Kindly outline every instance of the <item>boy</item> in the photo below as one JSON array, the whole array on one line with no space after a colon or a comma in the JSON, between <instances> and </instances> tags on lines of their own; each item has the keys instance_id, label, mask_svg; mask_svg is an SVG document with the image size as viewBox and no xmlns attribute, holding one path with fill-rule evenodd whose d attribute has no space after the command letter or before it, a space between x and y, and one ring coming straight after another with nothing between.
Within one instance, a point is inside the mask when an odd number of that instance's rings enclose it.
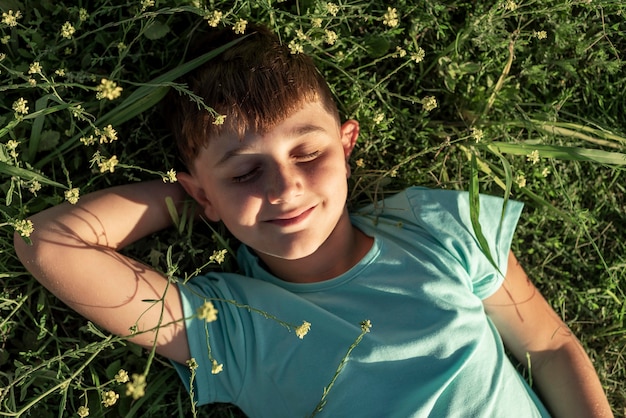
<instances>
[{"instance_id":1,"label":"boy","mask_svg":"<svg viewBox=\"0 0 626 418\"><path fill-rule=\"evenodd\" d=\"M182 97L171 96L169 113L180 152L190 172L178 174L181 187L156 181L113 188L84 196L76 206L60 205L33 216L32 247L16 238L16 250L21 260L38 280L74 309L113 333L125 335L135 323L139 331L154 329L163 314L161 329L137 334L132 340L149 349L156 338L157 352L171 359L187 385L191 375L185 363L192 357L197 363L194 388L199 403L232 402L250 416L285 417L305 416L317 412L325 416L488 416L539 416L592 417L611 416L610 409L592 365L581 346L529 280L509 248L521 204L481 196L481 224L498 268L494 267L479 248L469 220L468 197L463 193L413 188L350 215L346 209L348 160L359 135L359 124L352 119L341 124L330 91L308 57L290 54L268 30L253 26L248 37L189 76L189 87L225 119L221 121ZM243 274L209 274L184 284L171 284L158 272L119 253L119 249L172 223L163 199L168 196L182 203L186 192L198 202L207 220L221 221L242 242L237 259ZM522 364L529 364L541 401L507 360L501 340ZM256 313L255 308L290 324L306 323L297 329L298 340L278 323ZM203 47L209 50L235 37L224 30ZM217 310L196 314L209 301ZM488 223L504 214L501 225ZM163 298L163 305L143 302Z\"/></svg>"}]
</instances>

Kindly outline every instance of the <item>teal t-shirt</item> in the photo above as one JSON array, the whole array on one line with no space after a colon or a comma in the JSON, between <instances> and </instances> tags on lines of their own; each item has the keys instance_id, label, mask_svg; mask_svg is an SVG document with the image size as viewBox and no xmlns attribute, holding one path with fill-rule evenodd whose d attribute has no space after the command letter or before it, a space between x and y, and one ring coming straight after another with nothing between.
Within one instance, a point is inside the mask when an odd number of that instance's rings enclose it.
<instances>
[{"instance_id":1,"label":"teal t-shirt","mask_svg":"<svg viewBox=\"0 0 626 418\"><path fill-rule=\"evenodd\" d=\"M186 318L192 316L205 300L211 300L219 312L215 323L190 318L186 323L191 354L199 364L193 384L198 403L227 402L236 404L250 417L302 417L311 415L347 352L361 333L360 322L371 320L371 329L351 352L327 395L319 416L338 417L548 417L547 411L507 358L499 335L484 311L482 301L500 287L506 272L509 247L523 205L510 200L504 209L502 199L486 196L480 197L480 223L498 269L494 267L480 248L471 225L467 193L414 187L352 214L353 224L375 240L372 248L358 264L341 276L323 282L298 284L284 282L266 271L252 251L243 245L238 252L238 261L245 276L230 274L211 274L193 279L180 288ZM311 323L311 330L302 340L268 315L292 324ZM183 381L189 386L188 367L176 364ZM212 375L210 357L223 365L223 371Z\"/></svg>"}]
</instances>

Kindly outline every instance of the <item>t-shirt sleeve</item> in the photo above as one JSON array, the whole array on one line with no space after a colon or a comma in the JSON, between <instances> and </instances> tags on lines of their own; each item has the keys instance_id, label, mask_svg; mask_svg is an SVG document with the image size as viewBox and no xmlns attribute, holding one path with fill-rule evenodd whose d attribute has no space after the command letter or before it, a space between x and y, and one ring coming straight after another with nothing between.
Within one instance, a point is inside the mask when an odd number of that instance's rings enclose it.
<instances>
[{"instance_id":1,"label":"t-shirt sleeve","mask_svg":"<svg viewBox=\"0 0 626 418\"><path fill-rule=\"evenodd\" d=\"M425 239L438 247L447 254L467 272L468 285L473 293L482 299L489 297L500 287L507 270L508 255L514 232L523 207L522 203L512 200L505 202L503 198L481 194L479 200L479 216L480 230L489 248L482 248L471 220L469 194L465 192L417 187L411 187L404 192L384 201L384 212L397 222L404 224L403 229L413 232L416 239ZM486 254L491 254L491 259Z\"/></svg>"},{"instance_id":2,"label":"t-shirt sleeve","mask_svg":"<svg viewBox=\"0 0 626 418\"><path fill-rule=\"evenodd\" d=\"M281 344L290 347L300 345L292 343L300 341L286 324L300 325L304 319L312 321L317 318L312 304L303 302L300 298L284 289L264 281L230 273L212 273L192 279L184 284L178 284L185 320L186 331L190 354L197 364L193 381L194 400L200 405L218 402L241 404L241 399L271 392L270 381L262 391L255 387L248 387L253 382L258 382L259 376L266 372L266 368L258 366L276 350L280 350ZM206 302L211 302L218 311L215 321L208 322L197 317L197 310ZM188 365L172 362L188 391L191 387L191 373Z\"/></svg>"},{"instance_id":3,"label":"t-shirt sleeve","mask_svg":"<svg viewBox=\"0 0 626 418\"><path fill-rule=\"evenodd\" d=\"M208 275L197 277L186 283L178 285L185 318L186 333L191 356L197 364L192 383L192 375L188 365L172 362L188 392L193 384L195 400L199 405L217 402L234 402L241 388L245 375L245 357L237 352L236 347L244 347L242 317L226 301L236 299L222 277ZM198 309L207 301L213 303L218 312L216 321L210 322L195 317ZM219 364L229 365L219 373L213 374L213 359Z\"/></svg>"},{"instance_id":4,"label":"t-shirt sleeve","mask_svg":"<svg viewBox=\"0 0 626 418\"><path fill-rule=\"evenodd\" d=\"M489 297L500 287L507 271L508 256L515 229L523 207L522 203L511 200L506 201L499 197L481 194L479 200L479 218L480 230L489 248L482 247L471 220L469 193L443 190L413 188L407 195L416 216L424 223L430 226L432 232L446 250L455 255L464 266L470 277L473 293L482 299Z\"/></svg>"}]
</instances>

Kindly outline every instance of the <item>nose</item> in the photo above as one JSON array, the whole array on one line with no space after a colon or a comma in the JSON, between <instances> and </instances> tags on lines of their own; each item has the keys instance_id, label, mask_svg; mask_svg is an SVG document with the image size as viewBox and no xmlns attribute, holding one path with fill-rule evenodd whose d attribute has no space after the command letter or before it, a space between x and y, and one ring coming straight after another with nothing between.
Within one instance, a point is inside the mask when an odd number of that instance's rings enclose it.
<instances>
[{"instance_id":1,"label":"nose","mask_svg":"<svg viewBox=\"0 0 626 418\"><path fill-rule=\"evenodd\" d=\"M266 193L268 202L272 204L280 204L288 202L302 193L302 179L296 167L285 166L277 164L272 170L271 174L268 178Z\"/></svg>"}]
</instances>

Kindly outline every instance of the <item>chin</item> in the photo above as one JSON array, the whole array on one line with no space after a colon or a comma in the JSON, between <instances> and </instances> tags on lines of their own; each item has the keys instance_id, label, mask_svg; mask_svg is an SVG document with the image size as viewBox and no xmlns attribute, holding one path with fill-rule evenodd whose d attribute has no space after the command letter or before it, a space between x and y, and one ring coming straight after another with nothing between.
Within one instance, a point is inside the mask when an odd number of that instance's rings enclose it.
<instances>
[{"instance_id":1,"label":"chin","mask_svg":"<svg viewBox=\"0 0 626 418\"><path fill-rule=\"evenodd\" d=\"M266 247L255 250L258 252L274 258L290 261L295 261L304 259L316 253L320 248L324 241L320 243L310 243L306 245L296 245L298 246L291 245L287 247L279 248L274 247L273 249Z\"/></svg>"}]
</instances>

